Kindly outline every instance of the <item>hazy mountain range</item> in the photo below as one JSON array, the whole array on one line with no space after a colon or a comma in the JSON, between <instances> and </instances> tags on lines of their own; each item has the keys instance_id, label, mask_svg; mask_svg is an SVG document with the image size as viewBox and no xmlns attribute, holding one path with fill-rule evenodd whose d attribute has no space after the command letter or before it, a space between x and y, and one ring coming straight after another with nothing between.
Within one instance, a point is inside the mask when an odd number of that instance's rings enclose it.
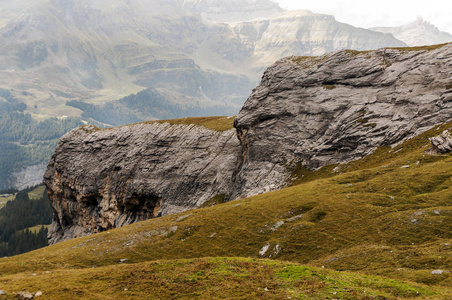
<instances>
[{"instance_id":1,"label":"hazy mountain range","mask_svg":"<svg viewBox=\"0 0 452 300\"><path fill-rule=\"evenodd\" d=\"M0 61L0 87L17 91L25 91L30 94L22 99L31 107L38 105L32 112L39 115L80 115L80 111L63 106L67 100L82 100L93 103L116 99L149 88L171 102L181 106L218 107L218 113L234 113L246 99L252 89L257 83L265 68L279 58L290 55L317 55L339 49L348 48L362 50L390 46L405 46L391 35L353 27L336 21L333 16L316 14L309 11L284 11L270 0L230 2L230 6L219 5L220 1L136 0L131 1L119 0L105 2L101 1L45 0L35 2L34 6L11 19L0 31L1 52ZM242 21L229 24L212 22L216 17L220 21ZM28 7L31 2L23 1L22 7ZM156 116L148 115L148 119Z\"/></svg>"}]
</instances>

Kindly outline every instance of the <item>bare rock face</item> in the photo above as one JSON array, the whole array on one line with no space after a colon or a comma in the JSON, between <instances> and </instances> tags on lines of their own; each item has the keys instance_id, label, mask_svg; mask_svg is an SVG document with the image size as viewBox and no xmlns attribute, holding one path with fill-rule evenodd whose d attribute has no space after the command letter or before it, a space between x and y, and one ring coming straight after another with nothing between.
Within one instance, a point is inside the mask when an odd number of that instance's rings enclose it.
<instances>
[{"instance_id":1,"label":"bare rock face","mask_svg":"<svg viewBox=\"0 0 452 300\"><path fill-rule=\"evenodd\" d=\"M279 189L291 182L291 167L302 165L314 170L326 165L344 163L361 158L373 152L376 147L383 145L393 145L418 134L437 124L452 119L452 44L441 47L410 49L383 49L366 52L345 50L318 57L289 57L278 61L266 71L259 86L255 89L234 121L235 129L219 132L198 126L145 123L103 130L87 126L71 131L61 139L45 173L45 181L54 212L54 219L49 235L51 243L113 228L161 215L198 207L213 197L220 195L229 200Z\"/></svg>"},{"instance_id":2,"label":"bare rock face","mask_svg":"<svg viewBox=\"0 0 452 300\"><path fill-rule=\"evenodd\" d=\"M152 123L144 123L99 131L95 126L86 126L75 129L61 138L45 174L45 181L55 218L49 231L50 244L57 242L118 227L164 214L172 213L199 206L214 196L228 193L232 182L232 173L235 168L239 144L234 130L219 132L198 126L176 125Z\"/></svg>"},{"instance_id":3,"label":"bare rock face","mask_svg":"<svg viewBox=\"0 0 452 300\"><path fill-rule=\"evenodd\" d=\"M440 154L444 154L452 152L452 137L449 131L445 130L439 135L432 138L430 138L431 146L431 147L430 151L434 153Z\"/></svg>"},{"instance_id":4,"label":"bare rock face","mask_svg":"<svg viewBox=\"0 0 452 300\"><path fill-rule=\"evenodd\" d=\"M326 165L348 162L369 155L377 146L394 144L424 131L435 124L452 119L452 44L435 50L410 51L391 49L382 49L370 52L360 52L345 50L318 57L291 57L280 60L266 71L259 86L254 90L235 120L235 124L242 147L241 165L236 173L233 198L255 194L263 189L270 190L280 188L283 181L291 179L286 167L300 164L314 170Z\"/></svg>"}]
</instances>

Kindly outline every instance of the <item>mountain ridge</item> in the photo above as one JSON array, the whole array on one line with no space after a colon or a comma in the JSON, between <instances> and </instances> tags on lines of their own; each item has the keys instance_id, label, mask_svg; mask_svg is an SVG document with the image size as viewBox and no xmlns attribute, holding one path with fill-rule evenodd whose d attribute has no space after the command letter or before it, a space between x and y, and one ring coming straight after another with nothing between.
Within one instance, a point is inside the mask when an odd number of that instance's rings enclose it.
<instances>
[{"instance_id":1,"label":"mountain ridge","mask_svg":"<svg viewBox=\"0 0 452 300\"><path fill-rule=\"evenodd\" d=\"M374 27L369 29L385 33L389 33L393 35L398 39L406 43L407 45L412 46L431 45L438 44L447 43L452 41L452 35L449 33L441 31L435 26L421 17L418 17L416 21L402 26L396 27Z\"/></svg>"}]
</instances>

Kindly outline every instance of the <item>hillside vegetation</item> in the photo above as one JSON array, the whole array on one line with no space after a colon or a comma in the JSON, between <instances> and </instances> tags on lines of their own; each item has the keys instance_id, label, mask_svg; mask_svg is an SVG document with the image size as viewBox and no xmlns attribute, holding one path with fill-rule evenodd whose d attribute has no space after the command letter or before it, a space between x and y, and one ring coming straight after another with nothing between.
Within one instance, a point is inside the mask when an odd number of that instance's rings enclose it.
<instances>
[{"instance_id":1,"label":"hillside vegetation","mask_svg":"<svg viewBox=\"0 0 452 300\"><path fill-rule=\"evenodd\" d=\"M21 191L13 195L13 199L9 200L4 207L0 208L0 256L10 256L26 252L43 247L48 245L47 238L47 228L52 219L52 213L49 201L44 186L41 186Z\"/></svg>"},{"instance_id":2,"label":"hillside vegetation","mask_svg":"<svg viewBox=\"0 0 452 300\"><path fill-rule=\"evenodd\" d=\"M166 299L218 298L239 299L281 299L285 298L300 299L450 299L452 295L452 233L452 191L450 187L452 174L452 157L448 155L432 155L427 153L429 146L428 138L450 128L452 124L443 124L394 148L383 147L367 158L338 167L329 166L314 172L299 168L293 171L296 179L292 186L282 190L142 222L100 234L71 240L15 257L0 259L0 287L13 299L14 293L21 290L40 291L44 293L43 299L136 299L148 297Z\"/></svg>"}]
</instances>

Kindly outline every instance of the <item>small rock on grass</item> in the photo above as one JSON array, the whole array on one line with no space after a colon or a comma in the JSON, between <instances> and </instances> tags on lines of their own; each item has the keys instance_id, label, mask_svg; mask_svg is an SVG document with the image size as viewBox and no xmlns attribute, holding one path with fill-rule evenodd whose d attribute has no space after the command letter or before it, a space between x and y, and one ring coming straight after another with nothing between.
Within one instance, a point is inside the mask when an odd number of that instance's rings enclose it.
<instances>
[{"instance_id":1,"label":"small rock on grass","mask_svg":"<svg viewBox=\"0 0 452 300\"><path fill-rule=\"evenodd\" d=\"M0 290L0 295L6 295L6 293L2 290Z\"/></svg>"},{"instance_id":2,"label":"small rock on grass","mask_svg":"<svg viewBox=\"0 0 452 300\"><path fill-rule=\"evenodd\" d=\"M43 295L44 294L40 291L39 291L35 293L35 297L38 297Z\"/></svg>"},{"instance_id":3,"label":"small rock on grass","mask_svg":"<svg viewBox=\"0 0 452 300\"><path fill-rule=\"evenodd\" d=\"M33 295L29 292L24 291L22 292L18 292L17 294L17 298L21 300L33 299Z\"/></svg>"}]
</instances>

